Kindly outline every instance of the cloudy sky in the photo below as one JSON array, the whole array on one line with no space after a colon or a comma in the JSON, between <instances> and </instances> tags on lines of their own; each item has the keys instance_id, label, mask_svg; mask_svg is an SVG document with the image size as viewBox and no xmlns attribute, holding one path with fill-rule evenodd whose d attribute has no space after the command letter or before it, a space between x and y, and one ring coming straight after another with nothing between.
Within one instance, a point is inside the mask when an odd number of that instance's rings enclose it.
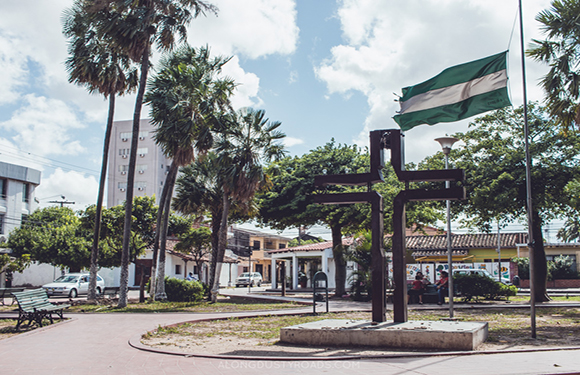
<instances>
[{"instance_id":1,"label":"cloudy sky","mask_svg":"<svg viewBox=\"0 0 580 375\"><path fill-rule=\"evenodd\" d=\"M294 0L212 0L219 9L219 15L194 20L189 28L188 42L194 46L209 45L213 53L234 57L226 67L226 73L240 84L234 102L237 107L248 106L264 109L270 119L282 122L290 154L300 155L335 138L337 142L367 146L368 130L398 128L392 117L398 108L394 93L400 94L402 87L422 82L448 67L477 59L509 49L510 94L514 105L522 105L519 27L516 22L518 0ZM42 205L61 196L76 203L75 210L95 202L107 105L102 97L88 94L83 89L68 83L63 63L67 56L67 43L61 32L63 11L72 5L72 0L0 0L0 161L30 166L42 170L42 182L36 194ZM440 149L434 138L466 129L466 122L416 127L406 133L406 160L417 162ZM549 0L526 0L523 8L526 46L532 38L541 38L538 24L534 19L538 12L549 7ZM536 83L547 68L527 60L528 96L531 100L542 100L542 93ZM132 117L134 96L118 99L115 120L126 120ZM141 116L147 117L149 110L145 107Z\"/></svg>"}]
</instances>

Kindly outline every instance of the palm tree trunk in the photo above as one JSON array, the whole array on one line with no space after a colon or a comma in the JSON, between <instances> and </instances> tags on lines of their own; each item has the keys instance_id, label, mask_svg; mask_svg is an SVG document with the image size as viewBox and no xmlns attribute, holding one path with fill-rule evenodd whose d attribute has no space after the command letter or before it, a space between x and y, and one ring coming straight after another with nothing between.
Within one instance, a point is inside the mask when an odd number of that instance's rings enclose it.
<instances>
[{"instance_id":1,"label":"palm tree trunk","mask_svg":"<svg viewBox=\"0 0 580 375\"><path fill-rule=\"evenodd\" d=\"M214 284L214 279L216 266L218 257L220 232L222 214L223 210L220 212L219 219L217 213L212 214L212 223L211 221L212 229L212 247L210 263L210 270L208 284L210 287L208 291L209 294L208 297L211 298L211 288Z\"/></svg>"},{"instance_id":2,"label":"palm tree trunk","mask_svg":"<svg viewBox=\"0 0 580 375\"><path fill-rule=\"evenodd\" d=\"M211 289L211 300L213 303L217 302L217 296L219 292L220 278L221 270L225 253L225 249L227 245L227 237L228 219L230 204L230 200L228 195L224 191L223 198L223 208L219 236L218 253L216 259L216 264L215 271L213 276L214 278L213 285Z\"/></svg>"},{"instance_id":3,"label":"palm tree trunk","mask_svg":"<svg viewBox=\"0 0 580 375\"><path fill-rule=\"evenodd\" d=\"M133 120L132 137L128 175L125 208L125 215L121 264L120 286L118 308L126 307L128 302L128 284L130 253L131 226L132 222L132 208L134 189L134 182L140 122L140 117L147 80L149 65L149 47L144 50L141 61L141 73L139 87L137 95Z\"/></svg>"},{"instance_id":4,"label":"palm tree trunk","mask_svg":"<svg viewBox=\"0 0 580 375\"><path fill-rule=\"evenodd\" d=\"M340 225L334 225L331 227L333 246L333 256L335 264L335 296L340 297L345 294L346 270L346 261L344 255L344 248L342 244L342 229Z\"/></svg>"},{"instance_id":5,"label":"palm tree trunk","mask_svg":"<svg viewBox=\"0 0 580 375\"><path fill-rule=\"evenodd\" d=\"M108 157L113 123L115 103L115 94L111 93L109 96L109 107L107 124L104 141L102 161L99 188L96 206L93 240L90 263L90 275L89 288L87 300L96 300L97 277L99 252L99 242L101 225L102 209L106 179L107 175Z\"/></svg>"},{"instance_id":6,"label":"palm tree trunk","mask_svg":"<svg viewBox=\"0 0 580 375\"><path fill-rule=\"evenodd\" d=\"M160 235L159 258L156 288L155 299L159 301L168 300L165 291L165 285L164 281L165 275L166 251L166 247L169 217L171 206L172 194L177 175L178 167L176 163L172 162L167 180L168 188L168 192L162 205L163 215L160 231Z\"/></svg>"},{"instance_id":7,"label":"palm tree trunk","mask_svg":"<svg viewBox=\"0 0 580 375\"><path fill-rule=\"evenodd\" d=\"M156 222L156 231L153 244L152 265L149 294L151 299L155 301L155 296L157 288L157 268L159 248L160 236L162 225L162 221L165 203L169 188L169 172L166 177L159 202L159 205Z\"/></svg>"}]
</instances>

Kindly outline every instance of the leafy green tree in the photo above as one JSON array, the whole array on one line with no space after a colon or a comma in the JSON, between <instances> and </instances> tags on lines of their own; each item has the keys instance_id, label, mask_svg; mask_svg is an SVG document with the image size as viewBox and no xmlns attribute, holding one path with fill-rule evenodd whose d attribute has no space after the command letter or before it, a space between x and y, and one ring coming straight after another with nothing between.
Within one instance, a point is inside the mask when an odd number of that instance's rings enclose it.
<instances>
[{"instance_id":1,"label":"leafy green tree","mask_svg":"<svg viewBox=\"0 0 580 375\"><path fill-rule=\"evenodd\" d=\"M541 81L541 85L545 91L547 107L556 124L567 130L574 125L578 126L580 122L580 103L579 99L580 89L580 29L578 25L578 14L580 14L580 0L552 0L550 9L541 11L535 18L541 24L541 28L546 36L546 40L533 40L532 46L526 51L527 55L538 61L546 63L551 67Z\"/></svg>"},{"instance_id":2,"label":"leafy green tree","mask_svg":"<svg viewBox=\"0 0 580 375\"><path fill-rule=\"evenodd\" d=\"M364 229L370 230L370 204L358 204L342 206L334 205L319 205L313 203L313 197L317 190L314 185L314 175L324 175L366 173L370 167L369 156L356 146L337 144L333 140L325 145L319 147L300 157L289 157L270 165L267 173L271 175L273 189L259 194L260 222L276 229L318 224L328 226L332 231L333 255L336 266L335 284L336 288L335 295L343 295L345 291L346 275L346 267L345 250L342 246L342 235L355 233ZM375 184L372 188L383 196L385 217L384 222L386 232L392 230L392 204L394 197L405 187L398 180L391 167L387 165L383 171L386 183ZM408 204L407 215L407 223L434 223L438 217L436 206L429 202L415 202ZM366 187L330 186L325 189L329 193L341 193L366 191Z\"/></svg>"},{"instance_id":3,"label":"leafy green tree","mask_svg":"<svg viewBox=\"0 0 580 375\"><path fill-rule=\"evenodd\" d=\"M90 11L94 17L96 30L108 40L115 49L120 49L140 65L140 75L133 119L132 136L127 185L124 228L123 253L121 272L121 287L118 306L124 308L127 304L129 254L129 244L131 236L132 209L139 128L142 107L150 64L150 56L154 45L161 51L170 51L176 43L176 37L178 33L182 42L186 39L187 26L192 19L207 12L217 13L217 8L201 0L137 0L133 1L117 0L104 1L88 0L90 4Z\"/></svg>"},{"instance_id":4,"label":"leafy green tree","mask_svg":"<svg viewBox=\"0 0 580 375\"><path fill-rule=\"evenodd\" d=\"M468 199L452 204L452 209L456 217L463 216L462 222L466 226L489 232L493 224L498 223L502 227L512 222L526 219L526 182L523 128L523 107L514 110L510 108L502 109L476 119L470 126L470 130L465 133L455 134L464 144L451 151L450 159L454 166L465 170ZM579 137L573 133L565 135L560 132L544 109L536 104L529 104L529 120L530 150L532 161L532 202L533 250L531 254L535 267L534 281L537 301L549 300L546 294L547 268L542 231L543 224L568 212L571 197L564 192L568 183L578 177ZM431 158L431 166L436 159L441 166L442 155Z\"/></svg>"},{"instance_id":5,"label":"leafy green tree","mask_svg":"<svg viewBox=\"0 0 580 375\"><path fill-rule=\"evenodd\" d=\"M280 142L286 135L279 131L280 122L270 122L263 110L254 110L250 108L244 108L235 113L227 115L224 119L225 127L218 133L215 147L220 173L218 180L222 190L222 215L220 227L217 254L213 254L218 261L214 273L214 282L211 287L212 301L216 301L219 288L219 277L227 243L227 234L228 218L232 201L245 206L251 202L257 191L265 187L268 181L265 171L265 164L273 160L278 160L284 156L284 148Z\"/></svg>"},{"instance_id":6,"label":"leafy green tree","mask_svg":"<svg viewBox=\"0 0 580 375\"><path fill-rule=\"evenodd\" d=\"M188 231L178 236L179 241L175 246L175 250L185 254L191 255L194 259L198 270L202 270L203 258L210 253L212 239L211 230L208 228L203 226L198 228L192 228L190 227Z\"/></svg>"},{"instance_id":7,"label":"leafy green tree","mask_svg":"<svg viewBox=\"0 0 580 375\"><path fill-rule=\"evenodd\" d=\"M558 232L558 237L565 242L571 242L580 239L580 219L577 214L580 210L580 180L576 179L569 182L565 187L564 194L570 197L569 211L566 216L566 220L562 228Z\"/></svg>"},{"instance_id":8,"label":"leafy green tree","mask_svg":"<svg viewBox=\"0 0 580 375\"><path fill-rule=\"evenodd\" d=\"M98 259L98 241L100 234L100 224L107 171L109 148L114 116L115 101L116 95L121 95L135 90L137 83L137 70L133 67L129 58L119 50L115 50L109 41L95 29L92 14L87 7L90 2L78 0L65 13L63 19L63 32L69 40L69 56L65 63L69 76L69 82L85 86L90 93L98 92L109 99L109 108L103 150L100 180L96 208L93 242L91 250L90 285L87 299L92 300L96 298L96 294Z\"/></svg>"},{"instance_id":9,"label":"leafy green tree","mask_svg":"<svg viewBox=\"0 0 580 375\"><path fill-rule=\"evenodd\" d=\"M10 233L7 243L8 247L12 249L12 256L17 257L26 257L33 261L49 264L63 268L68 268L72 271L78 271L90 265L90 242L88 234L80 225L80 220L70 208L64 207L47 207L33 212L21 226Z\"/></svg>"},{"instance_id":10,"label":"leafy green tree","mask_svg":"<svg viewBox=\"0 0 580 375\"><path fill-rule=\"evenodd\" d=\"M102 210L102 227L99 244L99 253L103 255L100 265L106 267L117 267L121 265L122 261L123 233L124 233L124 204ZM130 243L130 261L134 262L136 258L144 254L145 250L152 245L155 234L155 220L157 213L157 209L154 197L135 197L133 205L133 216L132 231ZM92 205L82 212L80 218L82 227L87 231L93 231L94 219L96 211L95 206Z\"/></svg>"}]
</instances>

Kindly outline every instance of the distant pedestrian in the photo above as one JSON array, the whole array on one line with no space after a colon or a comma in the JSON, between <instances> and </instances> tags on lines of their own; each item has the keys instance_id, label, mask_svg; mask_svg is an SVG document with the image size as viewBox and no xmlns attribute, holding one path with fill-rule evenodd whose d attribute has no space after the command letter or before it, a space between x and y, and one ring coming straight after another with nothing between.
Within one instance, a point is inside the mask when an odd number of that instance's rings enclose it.
<instances>
[{"instance_id":1,"label":"distant pedestrian","mask_svg":"<svg viewBox=\"0 0 580 375\"><path fill-rule=\"evenodd\" d=\"M425 290L424 287L422 279L423 279L421 274L417 272L417 274L414 281L413 281L411 289L408 292L408 299L407 303L409 303L411 298L411 296L418 296L419 300L419 304L423 304L423 295Z\"/></svg>"},{"instance_id":2,"label":"distant pedestrian","mask_svg":"<svg viewBox=\"0 0 580 375\"><path fill-rule=\"evenodd\" d=\"M441 271L441 276L440 280L436 283L438 295L439 301L438 299L438 304L441 305L445 302L445 295L446 297L449 293L448 282L448 273L445 271Z\"/></svg>"},{"instance_id":3,"label":"distant pedestrian","mask_svg":"<svg viewBox=\"0 0 580 375\"><path fill-rule=\"evenodd\" d=\"M193 281L194 279L193 273L191 272L189 272L188 276L186 278L187 281Z\"/></svg>"}]
</instances>

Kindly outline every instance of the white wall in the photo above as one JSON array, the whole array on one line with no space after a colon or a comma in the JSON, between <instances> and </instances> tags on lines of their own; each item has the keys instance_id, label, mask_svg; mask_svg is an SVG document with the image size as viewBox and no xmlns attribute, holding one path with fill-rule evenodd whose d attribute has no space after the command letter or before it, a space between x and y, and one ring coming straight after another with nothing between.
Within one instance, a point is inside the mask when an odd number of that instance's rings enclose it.
<instances>
[{"instance_id":1,"label":"white wall","mask_svg":"<svg viewBox=\"0 0 580 375\"><path fill-rule=\"evenodd\" d=\"M25 285L40 286L51 282L62 275L60 268L47 264L34 262L22 272L15 272L13 275L12 286L21 286Z\"/></svg>"}]
</instances>

